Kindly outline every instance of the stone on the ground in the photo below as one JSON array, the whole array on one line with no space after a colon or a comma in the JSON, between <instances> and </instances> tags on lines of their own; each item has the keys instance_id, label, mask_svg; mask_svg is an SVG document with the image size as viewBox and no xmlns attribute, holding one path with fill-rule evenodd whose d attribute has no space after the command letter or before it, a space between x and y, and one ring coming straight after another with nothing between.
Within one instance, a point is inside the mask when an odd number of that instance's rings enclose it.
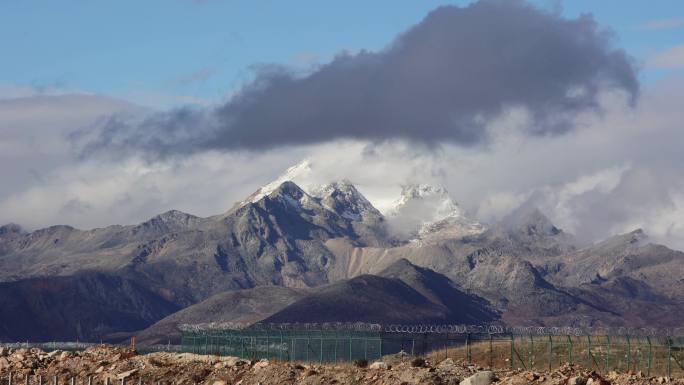
<instances>
[{"instance_id":1,"label":"stone on the ground","mask_svg":"<svg viewBox=\"0 0 684 385\"><path fill-rule=\"evenodd\" d=\"M587 381L584 377L578 376L573 376L568 379L568 385L585 385Z\"/></svg>"},{"instance_id":2,"label":"stone on the ground","mask_svg":"<svg viewBox=\"0 0 684 385\"><path fill-rule=\"evenodd\" d=\"M130 376L138 371L137 369L131 369L133 370L126 371L118 374L116 377L119 380L124 379Z\"/></svg>"},{"instance_id":3,"label":"stone on the ground","mask_svg":"<svg viewBox=\"0 0 684 385\"><path fill-rule=\"evenodd\" d=\"M267 359L264 359L260 360L253 365L254 368L257 369L265 368L265 367L269 366L269 362Z\"/></svg>"},{"instance_id":4,"label":"stone on the ground","mask_svg":"<svg viewBox=\"0 0 684 385\"><path fill-rule=\"evenodd\" d=\"M437 365L437 366L441 368L446 367L453 367L455 364L452 358L446 358Z\"/></svg>"},{"instance_id":5,"label":"stone on the ground","mask_svg":"<svg viewBox=\"0 0 684 385\"><path fill-rule=\"evenodd\" d=\"M481 371L461 381L459 385L487 385L491 384L494 378L494 373L491 371Z\"/></svg>"},{"instance_id":6,"label":"stone on the ground","mask_svg":"<svg viewBox=\"0 0 684 385\"><path fill-rule=\"evenodd\" d=\"M389 365L385 362L381 361L376 361L371 364L369 368L371 369L380 370L385 370L389 369Z\"/></svg>"},{"instance_id":7,"label":"stone on the ground","mask_svg":"<svg viewBox=\"0 0 684 385\"><path fill-rule=\"evenodd\" d=\"M227 385L227 382L222 380L218 380L214 381L212 385Z\"/></svg>"}]
</instances>

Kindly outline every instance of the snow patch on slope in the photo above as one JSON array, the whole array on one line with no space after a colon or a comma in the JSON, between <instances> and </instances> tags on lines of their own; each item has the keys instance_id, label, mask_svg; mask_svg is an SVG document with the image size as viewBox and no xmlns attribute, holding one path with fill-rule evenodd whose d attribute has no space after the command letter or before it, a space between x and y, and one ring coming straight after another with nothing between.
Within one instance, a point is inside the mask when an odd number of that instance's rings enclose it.
<instances>
[{"instance_id":1,"label":"snow patch on slope","mask_svg":"<svg viewBox=\"0 0 684 385\"><path fill-rule=\"evenodd\" d=\"M356 188L352 183L347 180L342 180L316 187L311 190L311 195L320 199L322 204L328 209L339 214L343 217L355 221L360 221L368 216L381 217L380 213Z\"/></svg>"},{"instance_id":2,"label":"snow patch on slope","mask_svg":"<svg viewBox=\"0 0 684 385\"><path fill-rule=\"evenodd\" d=\"M308 158L289 168L277 178L271 182L261 187L246 199L238 204L242 206L249 203L255 203L274 192L276 190L285 182L290 181L294 181L311 173L311 162Z\"/></svg>"}]
</instances>

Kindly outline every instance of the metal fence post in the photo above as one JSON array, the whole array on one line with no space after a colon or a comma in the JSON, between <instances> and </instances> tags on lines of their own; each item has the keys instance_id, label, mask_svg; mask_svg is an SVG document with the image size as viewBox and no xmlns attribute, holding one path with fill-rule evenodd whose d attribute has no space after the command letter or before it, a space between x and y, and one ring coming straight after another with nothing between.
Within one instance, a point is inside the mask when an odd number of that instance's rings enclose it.
<instances>
[{"instance_id":1,"label":"metal fence post","mask_svg":"<svg viewBox=\"0 0 684 385\"><path fill-rule=\"evenodd\" d=\"M266 355L269 360L270 359L272 358L270 354L270 331L267 330L266 333L266 344L267 342Z\"/></svg>"},{"instance_id":2,"label":"metal fence post","mask_svg":"<svg viewBox=\"0 0 684 385\"><path fill-rule=\"evenodd\" d=\"M631 370L631 345L630 336L628 335L626 336L628 352L627 357L627 371Z\"/></svg>"},{"instance_id":3,"label":"metal fence post","mask_svg":"<svg viewBox=\"0 0 684 385\"><path fill-rule=\"evenodd\" d=\"M512 332L510 335L510 369L512 370L514 366L514 336Z\"/></svg>"},{"instance_id":4,"label":"metal fence post","mask_svg":"<svg viewBox=\"0 0 684 385\"><path fill-rule=\"evenodd\" d=\"M491 370L493 367L493 343L492 338L493 338L491 333L489 333L489 366Z\"/></svg>"},{"instance_id":5,"label":"metal fence post","mask_svg":"<svg viewBox=\"0 0 684 385\"><path fill-rule=\"evenodd\" d=\"M471 363L471 356L470 337L470 333L467 333L466 338L466 346L467 362L470 363Z\"/></svg>"},{"instance_id":6,"label":"metal fence post","mask_svg":"<svg viewBox=\"0 0 684 385\"><path fill-rule=\"evenodd\" d=\"M592 349L592 345L591 336L589 335L587 335L588 345L588 351L589 363L593 368L592 362L593 358Z\"/></svg>"},{"instance_id":7,"label":"metal fence post","mask_svg":"<svg viewBox=\"0 0 684 385\"><path fill-rule=\"evenodd\" d=\"M549 350L548 364L548 369L550 372L552 368L553 352L553 342L552 337L549 333L548 339L549 337Z\"/></svg>"},{"instance_id":8,"label":"metal fence post","mask_svg":"<svg viewBox=\"0 0 684 385\"><path fill-rule=\"evenodd\" d=\"M647 376L651 377L650 376L652 363L652 344L649 336L647 336L647 340L649 347L648 357L647 366Z\"/></svg>"},{"instance_id":9,"label":"metal fence post","mask_svg":"<svg viewBox=\"0 0 684 385\"><path fill-rule=\"evenodd\" d=\"M668 379L672 378L671 377L671 373L672 353L672 340L668 335L667 339L668 347L668 352L667 369Z\"/></svg>"},{"instance_id":10,"label":"metal fence post","mask_svg":"<svg viewBox=\"0 0 684 385\"><path fill-rule=\"evenodd\" d=\"M322 365L323 359L323 331L321 328L320 333L320 359L319 361Z\"/></svg>"},{"instance_id":11,"label":"metal fence post","mask_svg":"<svg viewBox=\"0 0 684 385\"><path fill-rule=\"evenodd\" d=\"M610 364L611 344L611 342L610 335L608 335L606 336L607 340L607 351L605 363L605 371L607 374Z\"/></svg>"},{"instance_id":12,"label":"metal fence post","mask_svg":"<svg viewBox=\"0 0 684 385\"><path fill-rule=\"evenodd\" d=\"M337 362L337 358L338 342L338 337L337 330L334 331L335 335L335 339L334 354L334 360L335 364Z\"/></svg>"},{"instance_id":13,"label":"metal fence post","mask_svg":"<svg viewBox=\"0 0 684 385\"><path fill-rule=\"evenodd\" d=\"M11 372L9 372L8 377L8 385L12 385L13 375L13 373Z\"/></svg>"},{"instance_id":14,"label":"metal fence post","mask_svg":"<svg viewBox=\"0 0 684 385\"><path fill-rule=\"evenodd\" d=\"M383 345L383 341L382 334L380 334L379 347L379 355L381 359L382 357Z\"/></svg>"},{"instance_id":15,"label":"metal fence post","mask_svg":"<svg viewBox=\"0 0 684 385\"><path fill-rule=\"evenodd\" d=\"M534 338L532 334L530 332L529 336L530 338L530 347L528 350L528 361L530 370L534 370Z\"/></svg>"}]
</instances>

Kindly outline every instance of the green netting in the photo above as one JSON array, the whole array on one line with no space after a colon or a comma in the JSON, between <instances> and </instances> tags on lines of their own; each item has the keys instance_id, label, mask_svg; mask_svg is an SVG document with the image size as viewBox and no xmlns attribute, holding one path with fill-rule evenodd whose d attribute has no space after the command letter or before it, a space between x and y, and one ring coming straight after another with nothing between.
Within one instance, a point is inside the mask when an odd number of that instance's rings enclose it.
<instances>
[{"instance_id":1,"label":"green netting","mask_svg":"<svg viewBox=\"0 0 684 385\"><path fill-rule=\"evenodd\" d=\"M380 358L382 354L382 340L379 332L337 331L288 331L258 330L228 330L226 331L192 331L183 333L182 344L182 351L200 354L229 355L250 359L258 359L262 358L295 361L344 362L359 359L375 360Z\"/></svg>"},{"instance_id":2,"label":"green netting","mask_svg":"<svg viewBox=\"0 0 684 385\"><path fill-rule=\"evenodd\" d=\"M385 354L392 354L402 351L410 355L423 355L438 354L494 367L522 368L530 370L553 369L568 361L599 372L607 372L611 370L640 371L647 375L684 374L684 339L659 336L599 335L524 335L506 334L396 333L380 331L334 330L272 330L239 329L234 330L195 330L183 332L182 351L203 354L238 356L247 359L259 359L264 358L288 361L323 362L348 362L360 359L371 361L379 359Z\"/></svg>"}]
</instances>

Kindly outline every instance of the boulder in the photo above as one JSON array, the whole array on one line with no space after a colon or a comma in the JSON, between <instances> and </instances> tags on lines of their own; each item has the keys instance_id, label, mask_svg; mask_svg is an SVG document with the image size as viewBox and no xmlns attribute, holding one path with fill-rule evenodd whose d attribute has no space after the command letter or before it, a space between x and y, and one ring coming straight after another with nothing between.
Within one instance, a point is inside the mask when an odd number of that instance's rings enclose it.
<instances>
[{"instance_id":1,"label":"boulder","mask_svg":"<svg viewBox=\"0 0 684 385\"><path fill-rule=\"evenodd\" d=\"M126 371L118 374L116 377L119 380L124 379L130 376L138 371L137 369L131 369L133 370Z\"/></svg>"},{"instance_id":2,"label":"boulder","mask_svg":"<svg viewBox=\"0 0 684 385\"><path fill-rule=\"evenodd\" d=\"M490 371L481 371L467 378L460 382L460 385L488 385L492 383L494 379L494 372Z\"/></svg>"},{"instance_id":3,"label":"boulder","mask_svg":"<svg viewBox=\"0 0 684 385\"><path fill-rule=\"evenodd\" d=\"M9 368L9 362L6 358L2 357L0 357L0 371L2 371L8 368Z\"/></svg>"},{"instance_id":4,"label":"boulder","mask_svg":"<svg viewBox=\"0 0 684 385\"><path fill-rule=\"evenodd\" d=\"M586 385L587 381L584 377L578 376L574 376L569 378L567 384L570 385Z\"/></svg>"},{"instance_id":5,"label":"boulder","mask_svg":"<svg viewBox=\"0 0 684 385\"><path fill-rule=\"evenodd\" d=\"M233 367L245 365L248 362L243 359L238 357L230 356L225 356L227 357L222 357L220 358L222 366L225 367Z\"/></svg>"},{"instance_id":6,"label":"boulder","mask_svg":"<svg viewBox=\"0 0 684 385\"><path fill-rule=\"evenodd\" d=\"M387 370L389 369L389 365L385 362L381 361L375 361L377 362L373 362L369 367L370 369L381 370Z\"/></svg>"},{"instance_id":7,"label":"boulder","mask_svg":"<svg viewBox=\"0 0 684 385\"><path fill-rule=\"evenodd\" d=\"M269 366L269 362L267 359L263 359L258 361L253 365L254 369L260 369Z\"/></svg>"},{"instance_id":8,"label":"boulder","mask_svg":"<svg viewBox=\"0 0 684 385\"><path fill-rule=\"evenodd\" d=\"M450 367L455 365L454 361L450 358L446 358L438 364L438 367L446 367L444 366Z\"/></svg>"}]
</instances>

